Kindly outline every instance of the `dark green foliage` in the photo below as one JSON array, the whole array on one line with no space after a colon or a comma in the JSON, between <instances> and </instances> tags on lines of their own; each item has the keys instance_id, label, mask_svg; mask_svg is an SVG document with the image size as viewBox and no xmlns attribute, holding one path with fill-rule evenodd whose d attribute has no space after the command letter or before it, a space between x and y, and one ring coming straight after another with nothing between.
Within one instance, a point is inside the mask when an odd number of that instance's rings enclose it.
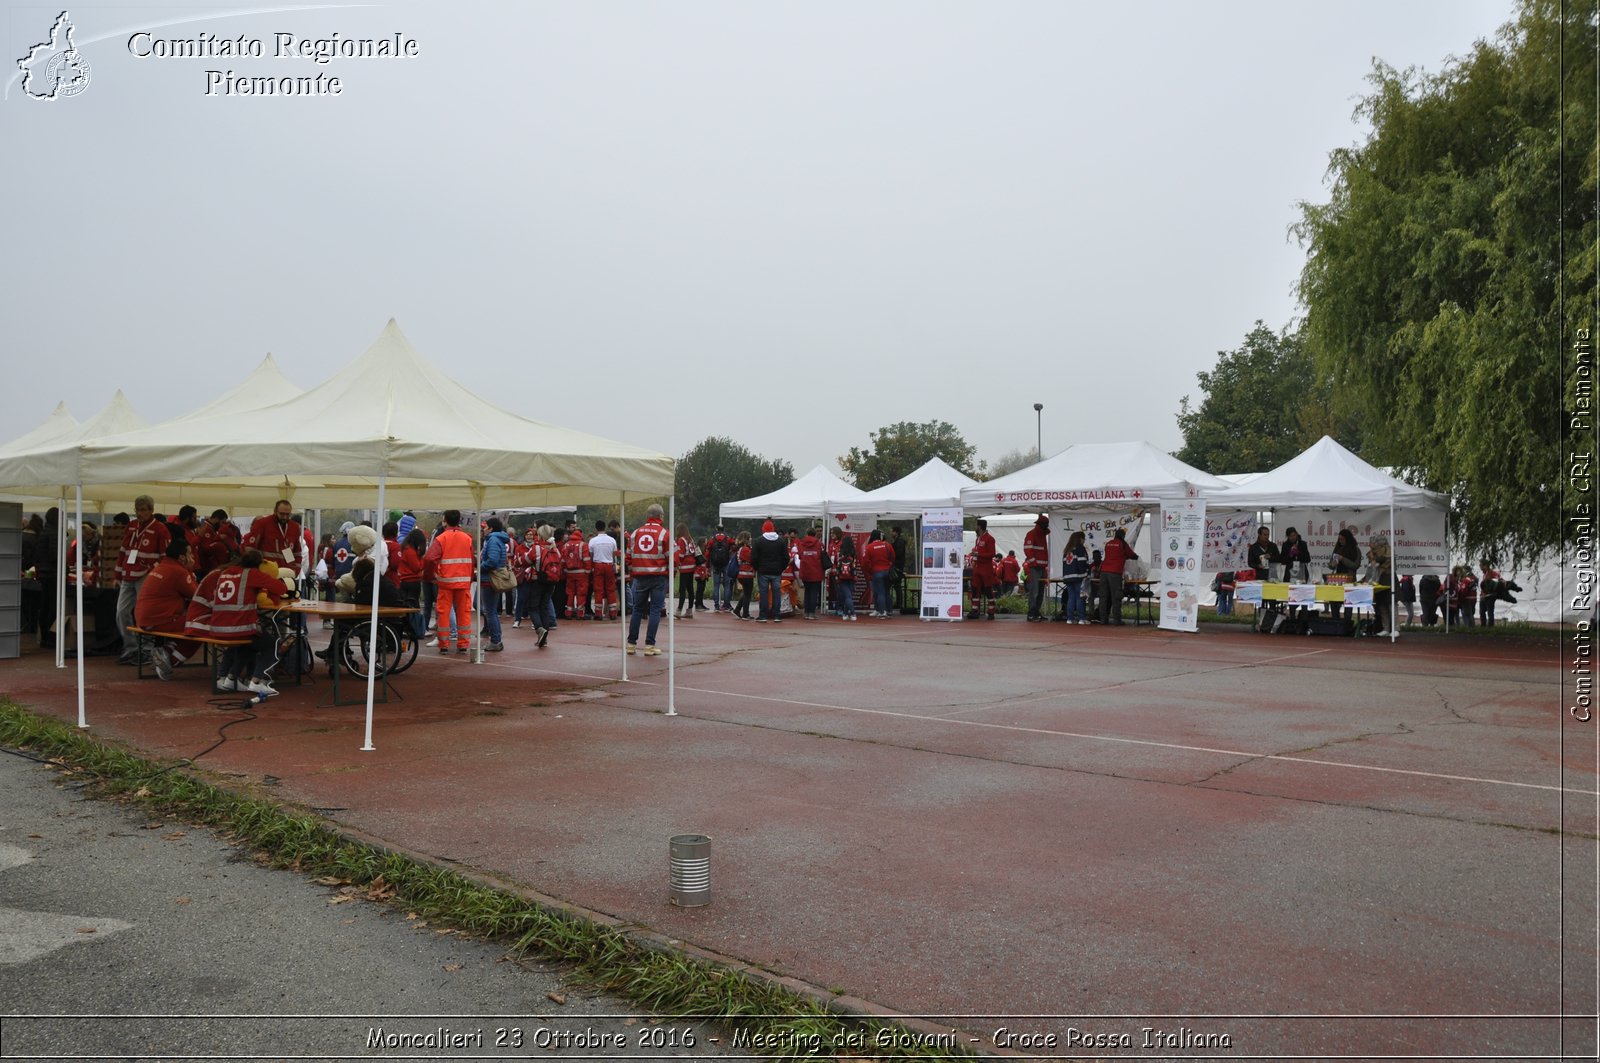
<instances>
[{"instance_id":1,"label":"dark green foliage","mask_svg":"<svg viewBox=\"0 0 1600 1063\"><path fill-rule=\"evenodd\" d=\"M718 507L722 504L769 493L787 485L795 479L792 465L787 461L763 458L725 437L710 437L697 444L679 459L676 468L677 512L679 521L687 523L694 534L704 536L717 525Z\"/></svg>"},{"instance_id":2,"label":"dark green foliage","mask_svg":"<svg viewBox=\"0 0 1600 1063\"><path fill-rule=\"evenodd\" d=\"M967 443L955 426L943 421L931 421L926 423L900 422L870 433L871 447L865 450L854 446L839 459L840 469L860 490L872 490L900 479L937 457L964 474L978 478L983 467L981 463L974 466L975 448Z\"/></svg>"},{"instance_id":3,"label":"dark green foliage","mask_svg":"<svg viewBox=\"0 0 1600 1063\"><path fill-rule=\"evenodd\" d=\"M1593 328L1596 238L1596 2L1548 0L1523 0L1516 21L1435 76L1378 65L1371 79L1375 90L1357 109L1374 127L1366 144L1332 153L1330 202L1303 205L1296 234L1310 253L1300 281L1307 348L1332 386L1336 411L1353 411L1362 417L1367 461L1411 468L1418 483L1451 494L1469 558L1486 555L1522 559L1561 542L1561 514L1578 500L1560 465L1565 452L1563 354L1582 328Z\"/></svg>"}]
</instances>

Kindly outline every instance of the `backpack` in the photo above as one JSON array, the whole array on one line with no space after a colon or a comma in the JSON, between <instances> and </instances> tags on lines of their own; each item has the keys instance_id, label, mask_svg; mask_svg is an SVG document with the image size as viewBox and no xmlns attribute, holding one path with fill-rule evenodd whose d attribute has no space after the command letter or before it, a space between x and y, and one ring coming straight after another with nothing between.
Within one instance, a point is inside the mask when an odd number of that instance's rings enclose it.
<instances>
[{"instance_id":1,"label":"backpack","mask_svg":"<svg viewBox=\"0 0 1600 1063\"><path fill-rule=\"evenodd\" d=\"M720 533L712 538L708 551L708 561L714 569L726 570L731 555L731 541L724 535Z\"/></svg>"},{"instance_id":2,"label":"backpack","mask_svg":"<svg viewBox=\"0 0 1600 1063\"><path fill-rule=\"evenodd\" d=\"M736 552L730 552L730 556L726 564L724 571L725 578L729 580L736 581L739 577L740 564L738 556Z\"/></svg>"},{"instance_id":3,"label":"backpack","mask_svg":"<svg viewBox=\"0 0 1600 1063\"><path fill-rule=\"evenodd\" d=\"M560 551L546 544L542 550L542 554L539 566L539 575L542 581L548 583L559 583L564 576L564 565Z\"/></svg>"}]
</instances>

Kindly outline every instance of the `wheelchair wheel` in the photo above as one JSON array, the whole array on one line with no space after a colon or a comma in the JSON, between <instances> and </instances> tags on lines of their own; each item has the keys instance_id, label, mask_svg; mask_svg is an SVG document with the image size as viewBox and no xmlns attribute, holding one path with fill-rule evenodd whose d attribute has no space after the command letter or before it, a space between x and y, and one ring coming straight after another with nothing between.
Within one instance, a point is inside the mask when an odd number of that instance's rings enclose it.
<instances>
[{"instance_id":1,"label":"wheelchair wheel","mask_svg":"<svg viewBox=\"0 0 1600 1063\"><path fill-rule=\"evenodd\" d=\"M410 630L401 630L393 628L383 628L385 635L394 639L397 645L393 655L390 670L391 674L399 674L409 668L418 657L420 642Z\"/></svg>"},{"instance_id":2,"label":"wheelchair wheel","mask_svg":"<svg viewBox=\"0 0 1600 1063\"><path fill-rule=\"evenodd\" d=\"M353 626L340 641L339 660L347 672L359 678L366 678L374 666L379 677L386 675L399 651L394 640L385 628L380 627L377 653L373 653L370 636L370 629L365 624Z\"/></svg>"}]
</instances>

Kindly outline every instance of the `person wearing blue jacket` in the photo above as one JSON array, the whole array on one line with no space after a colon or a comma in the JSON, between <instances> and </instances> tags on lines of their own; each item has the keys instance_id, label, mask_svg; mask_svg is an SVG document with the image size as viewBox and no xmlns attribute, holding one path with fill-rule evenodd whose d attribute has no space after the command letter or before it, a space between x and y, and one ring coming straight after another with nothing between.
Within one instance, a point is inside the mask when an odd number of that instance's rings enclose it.
<instances>
[{"instance_id":1,"label":"person wearing blue jacket","mask_svg":"<svg viewBox=\"0 0 1600 1063\"><path fill-rule=\"evenodd\" d=\"M485 534L480 555L480 606L484 621L484 634L491 640L484 652L501 652L504 648L502 641L500 592L493 587L491 573L510 564L510 536L505 532L502 521L497 517L491 516L484 521Z\"/></svg>"}]
</instances>

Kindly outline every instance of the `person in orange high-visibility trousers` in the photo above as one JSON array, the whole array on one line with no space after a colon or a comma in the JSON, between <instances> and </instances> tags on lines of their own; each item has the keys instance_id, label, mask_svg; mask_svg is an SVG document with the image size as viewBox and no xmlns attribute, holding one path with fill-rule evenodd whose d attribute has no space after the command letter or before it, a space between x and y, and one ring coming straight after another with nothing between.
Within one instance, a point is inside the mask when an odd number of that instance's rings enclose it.
<instances>
[{"instance_id":1,"label":"person in orange high-visibility trousers","mask_svg":"<svg viewBox=\"0 0 1600 1063\"><path fill-rule=\"evenodd\" d=\"M467 654L470 642L471 589L474 577L476 551L471 536L460 528L461 516L459 510L447 510L444 515L446 527L435 537L424 558L425 571L432 571L437 588L437 638L440 654L448 654L452 639L456 643L459 654Z\"/></svg>"}]
</instances>

